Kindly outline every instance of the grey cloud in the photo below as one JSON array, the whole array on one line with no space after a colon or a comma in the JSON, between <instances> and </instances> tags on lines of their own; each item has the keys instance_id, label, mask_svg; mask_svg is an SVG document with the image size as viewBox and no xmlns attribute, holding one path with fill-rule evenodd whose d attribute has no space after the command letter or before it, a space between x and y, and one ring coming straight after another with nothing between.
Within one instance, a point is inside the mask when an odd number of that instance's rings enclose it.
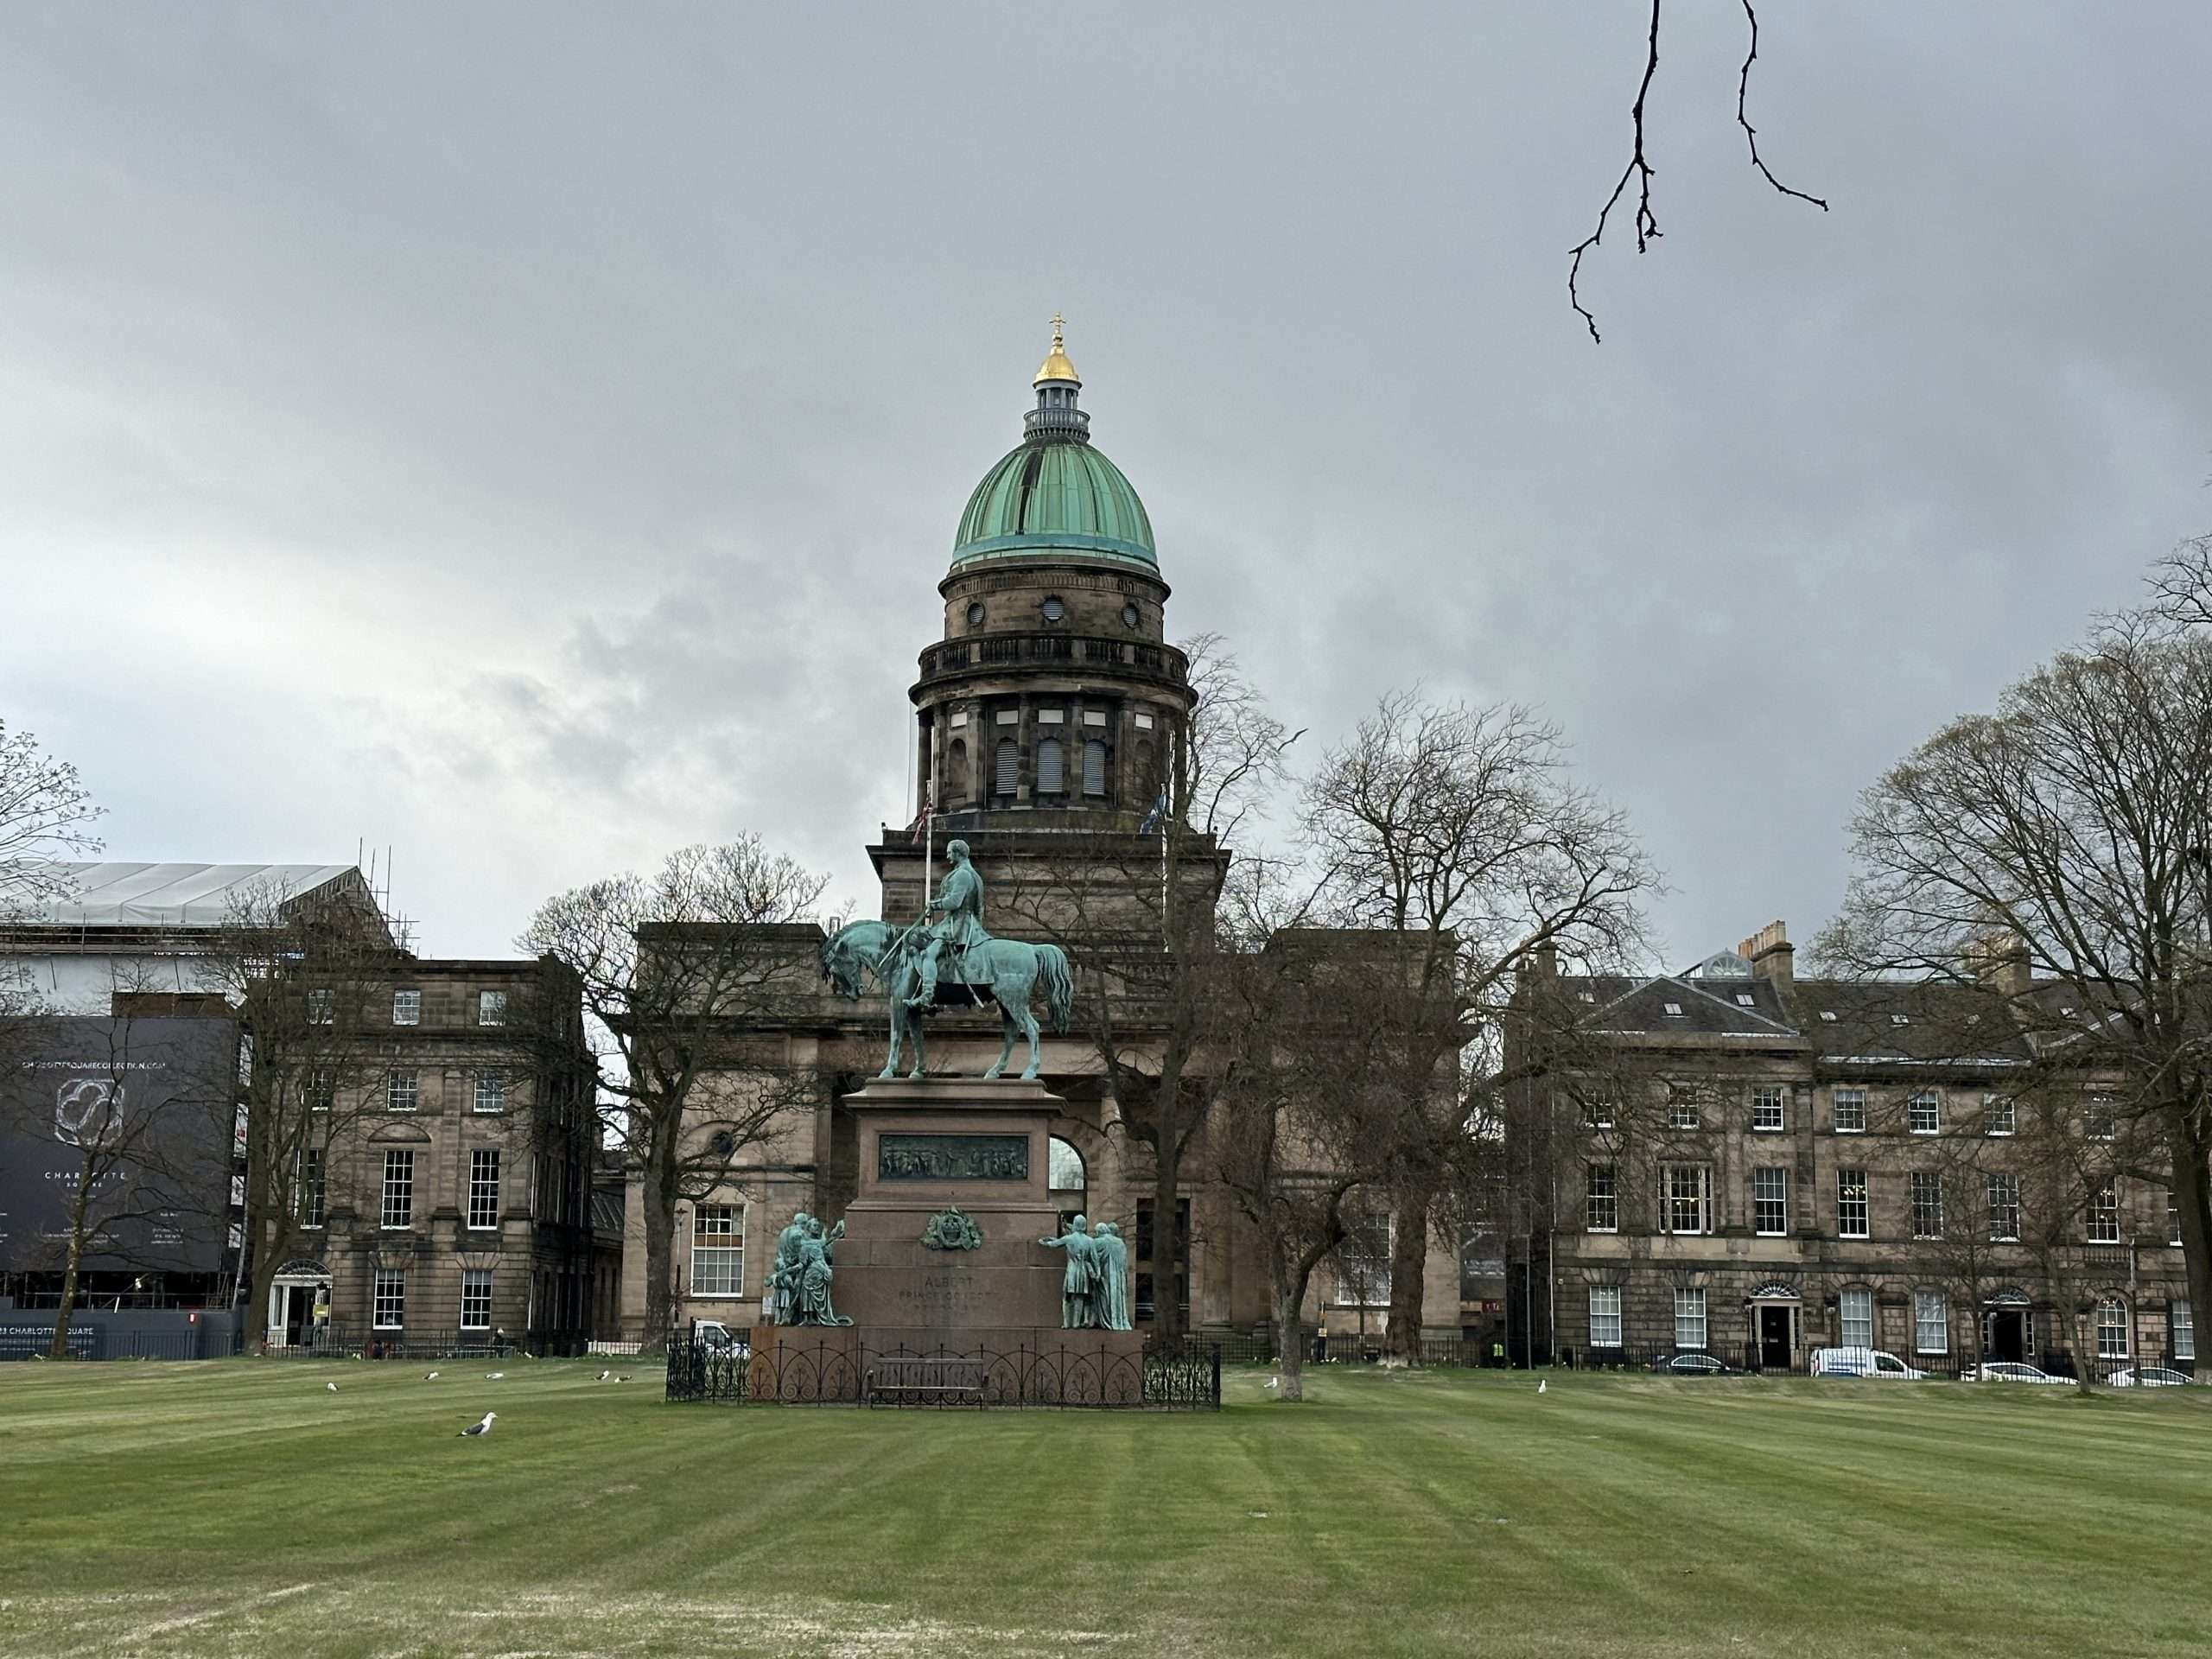
<instances>
[{"instance_id":1,"label":"grey cloud","mask_svg":"<svg viewBox=\"0 0 2212 1659\"><path fill-rule=\"evenodd\" d=\"M391 841L404 899L436 949L499 950L544 892L747 826L866 892L865 839L906 809L906 688L967 489L1014 436L1046 315L1065 308L1099 442L1143 493L1159 534L1175 632L1222 631L1287 715L1325 741L1393 683L1541 703L1566 726L1589 779L1628 809L1676 889L1658 913L1670 957L1697 956L1778 913L1808 934L1840 894L1842 818L1876 769L2133 593L2142 564L2212 519L2212 346L2201 322L2211 14L2178 0L2112 13L1871 3L1767 10L1751 111L1777 172L1834 202L1827 215L1774 196L1749 170L1733 120L1739 16L1674 8L1652 107L1664 241L1639 258L1617 227L1585 274L1607 342L1592 349L1564 301L1565 260L1622 163L1641 9L1606 6L688 9L17 8L0 16L0 708L80 761L107 801L118 855L320 858Z\"/></svg>"}]
</instances>

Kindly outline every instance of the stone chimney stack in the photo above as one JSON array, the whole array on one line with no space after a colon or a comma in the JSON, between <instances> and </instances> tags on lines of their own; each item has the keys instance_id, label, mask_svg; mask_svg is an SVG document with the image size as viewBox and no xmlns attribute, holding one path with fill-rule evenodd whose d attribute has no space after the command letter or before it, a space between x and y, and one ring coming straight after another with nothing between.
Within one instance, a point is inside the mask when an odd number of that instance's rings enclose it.
<instances>
[{"instance_id":1,"label":"stone chimney stack","mask_svg":"<svg viewBox=\"0 0 2212 1659\"><path fill-rule=\"evenodd\" d=\"M2024 996L2031 987L2032 973L2026 942L2017 934L1998 931L1972 943L1966 951L1966 964L1981 984L2005 997Z\"/></svg>"},{"instance_id":2,"label":"stone chimney stack","mask_svg":"<svg viewBox=\"0 0 2212 1659\"><path fill-rule=\"evenodd\" d=\"M1785 986L1794 982L1794 947L1788 938L1785 922L1777 918L1738 945L1737 953L1750 961L1755 976Z\"/></svg>"}]
</instances>

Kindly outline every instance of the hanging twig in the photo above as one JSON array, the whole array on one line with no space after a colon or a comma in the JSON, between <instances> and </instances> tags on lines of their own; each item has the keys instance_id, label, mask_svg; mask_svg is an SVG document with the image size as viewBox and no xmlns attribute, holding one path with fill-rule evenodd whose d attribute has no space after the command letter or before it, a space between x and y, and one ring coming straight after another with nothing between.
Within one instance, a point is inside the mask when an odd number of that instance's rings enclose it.
<instances>
[{"instance_id":1,"label":"hanging twig","mask_svg":"<svg viewBox=\"0 0 2212 1659\"><path fill-rule=\"evenodd\" d=\"M1649 26L1646 64L1632 109L1632 144L1630 158L1600 212L1592 234L1572 249L1568 286L1572 308L1584 321L1594 344L1602 340L1593 315L1579 297L1579 275L1584 254L1601 244L1611 213L1621 200L1631 178L1637 180L1639 191L1635 217L1637 252L1643 253L1662 233L1651 205L1651 181L1655 173L1646 156L1644 118L1646 101L1657 67L1661 0L1652 0ZM1740 69L1737 121L1745 134L1753 166L1777 193L1807 201L1827 212L1830 206L1825 200L1783 184L1772 173L1758 151L1755 130L1747 117L1748 77L1758 54L1758 18L1751 0L1742 0L1750 33L1749 49Z\"/></svg>"},{"instance_id":2,"label":"hanging twig","mask_svg":"<svg viewBox=\"0 0 2212 1659\"><path fill-rule=\"evenodd\" d=\"M1830 205L1824 200L1786 186L1775 177L1758 152L1756 131L1747 119L1746 108L1748 79L1751 65L1757 57L1758 23L1751 0L1743 0L1750 34L1749 48L1740 72L1737 119L1746 136L1751 163L1779 194L1809 202L1827 213Z\"/></svg>"},{"instance_id":3,"label":"hanging twig","mask_svg":"<svg viewBox=\"0 0 2212 1659\"><path fill-rule=\"evenodd\" d=\"M1592 235L1573 249L1569 278L1570 300L1575 311L1583 317L1594 344L1602 340L1592 313L1580 302L1577 283L1584 253L1600 244L1611 213L1633 175L1639 178L1639 198L1635 218L1638 253L1646 251L1649 244L1662 234L1651 207L1650 187L1653 172L1645 157L1644 112L1646 99L1657 67L1660 0L1652 0L1649 30L1647 61L1632 111L1633 139L1631 157L1601 211Z\"/></svg>"}]
</instances>

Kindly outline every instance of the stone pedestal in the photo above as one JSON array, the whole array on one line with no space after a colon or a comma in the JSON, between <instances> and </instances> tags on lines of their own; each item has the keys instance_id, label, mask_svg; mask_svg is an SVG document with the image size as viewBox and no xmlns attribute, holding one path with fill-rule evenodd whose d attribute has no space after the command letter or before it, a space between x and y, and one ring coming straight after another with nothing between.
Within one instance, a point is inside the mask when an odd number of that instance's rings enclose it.
<instances>
[{"instance_id":1,"label":"stone pedestal","mask_svg":"<svg viewBox=\"0 0 2212 1659\"><path fill-rule=\"evenodd\" d=\"M754 1398L798 1402L915 1400L917 1388L943 1383L919 1403L1141 1405L1144 1339L1141 1332L1061 1328L1065 1256L1039 1242L1061 1231L1048 1180L1048 1132L1062 1103L1037 1081L931 1077L874 1081L843 1103L856 1119L860 1179L834 1254L833 1305L848 1326L757 1326L748 1386ZM982 1237L972 1248L950 1248L932 1220L956 1207Z\"/></svg>"},{"instance_id":2,"label":"stone pedestal","mask_svg":"<svg viewBox=\"0 0 2212 1659\"><path fill-rule=\"evenodd\" d=\"M838 1312L867 1331L893 1336L893 1345L958 1348L966 1332L1004 1340L1016 1332L1060 1330L1064 1257L1036 1242L1059 1233L1058 1211L1048 1195L1048 1129L1062 1103L1038 1081L928 1078L875 1081L846 1100L858 1131L859 1176L856 1196L842 1215L847 1234L836 1247L834 1296ZM957 1206L982 1232L982 1243L973 1249L932 1249L923 1237L933 1216Z\"/></svg>"}]
</instances>

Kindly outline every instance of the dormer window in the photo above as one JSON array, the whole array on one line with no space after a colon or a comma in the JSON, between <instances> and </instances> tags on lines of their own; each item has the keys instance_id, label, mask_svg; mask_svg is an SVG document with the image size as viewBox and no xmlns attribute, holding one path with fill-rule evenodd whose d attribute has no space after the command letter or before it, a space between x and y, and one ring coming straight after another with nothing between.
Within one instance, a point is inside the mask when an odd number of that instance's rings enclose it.
<instances>
[{"instance_id":1,"label":"dormer window","mask_svg":"<svg viewBox=\"0 0 2212 1659\"><path fill-rule=\"evenodd\" d=\"M1756 999L1751 993L1738 991L1734 997L1738 1007L1751 1007L1755 1006Z\"/></svg>"},{"instance_id":2,"label":"dormer window","mask_svg":"<svg viewBox=\"0 0 2212 1659\"><path fill-rule=\"evenodd\" d=\"M1587 1004L1595 1004L1597 1000L1593 991L1585 990L1580 993L1580 1001Z\"/></svg>"},{"instance_id":3,"label":"dormer window","mask_svg":"<svg viewBox=\"0 0 2212 1659\"><path fill-rule=\"evenodd\" d=\"M1834 1023L1837 1021L1838 1016L1834 1011L1827 1010L1821 1010L1819 1018L1824 1022Z\"/></svg>"},{"instance_id":4,"label":"dormer window","mask_svg":"<svg viewBox=\"0 0 2212 1659\"><path fill-rule=\"evenodd\" d=\"M1909 1016L1900 1014L1893 1014L1891 1017L1891 1022L1894 1027L1904 1027L1910 1024Z\"/></svg>"},{"instance_id":5,"label":"dormer window","mask_svg":"<svg viewBox=\"0 0 2212 1659\"><path fill-rule=\"evenodd\" d=\"M1680 1017L1683 1015L1683 1007L1679 1002L1669 1001L1662 1004L1663 1014L1671 1017Z\"/></svg>"}]
</instances>

